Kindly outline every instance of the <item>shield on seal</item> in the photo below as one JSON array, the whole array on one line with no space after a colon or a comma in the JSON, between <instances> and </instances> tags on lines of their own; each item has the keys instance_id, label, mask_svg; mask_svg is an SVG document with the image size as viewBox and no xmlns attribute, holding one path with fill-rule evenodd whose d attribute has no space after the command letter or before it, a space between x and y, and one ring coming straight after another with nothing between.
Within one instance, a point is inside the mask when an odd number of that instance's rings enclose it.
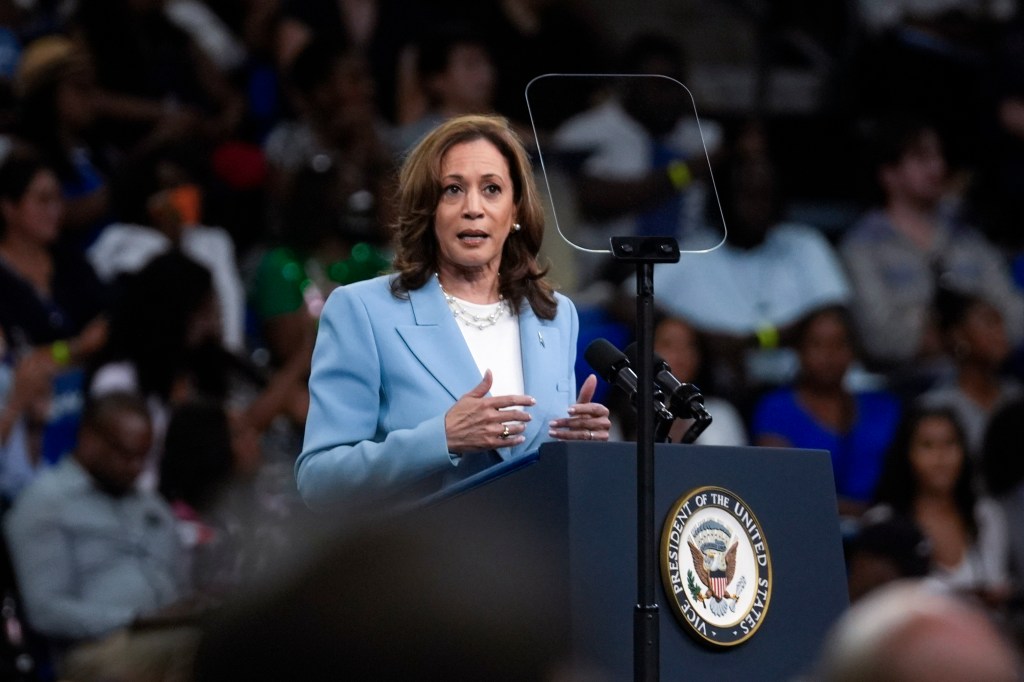
<instances>
[{"instance_id":1,"label":"shield on seal","mask_svg":"<svg viewBox=\"0 0 1024 682\"><path fill-rule=\"evenodd\" d=\"M723 570L710 571L710 589L715 598L720 600L724 598L729 580L727 573Z\"/></svg>"}]
</instances>

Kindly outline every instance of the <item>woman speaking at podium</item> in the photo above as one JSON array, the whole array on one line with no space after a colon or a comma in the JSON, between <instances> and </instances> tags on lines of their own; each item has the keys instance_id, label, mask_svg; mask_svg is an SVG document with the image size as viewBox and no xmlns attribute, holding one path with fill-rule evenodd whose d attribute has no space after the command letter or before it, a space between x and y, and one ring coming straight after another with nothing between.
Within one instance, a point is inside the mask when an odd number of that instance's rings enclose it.
<instances>
[{"instance_id":1,"label":"woman speaking at podium","mask_svg":"<svg viewBox=\"0 0 1024 682\"><path fill-rule=\"evenodd\" d=\"M383 493L429 493L492 464L532 452L547 440L608 440L608 409L592 400L597 377L588 376L573 404L578 317L572 302L553 290L537 260L545 222L526 150L502 117L466 116L448 120L426 136L405 159L398 178L395 273L338 288L330 295L321 317L309 381L310 403L303 447L296 464L297 486L309 506L320 507Z\"/></svg>"}]
</instances>

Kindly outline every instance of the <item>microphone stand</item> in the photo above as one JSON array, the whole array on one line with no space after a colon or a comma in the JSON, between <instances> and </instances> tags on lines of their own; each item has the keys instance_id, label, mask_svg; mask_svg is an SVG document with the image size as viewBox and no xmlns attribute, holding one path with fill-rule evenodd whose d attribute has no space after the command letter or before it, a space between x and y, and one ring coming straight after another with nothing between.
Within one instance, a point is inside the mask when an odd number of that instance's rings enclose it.
<instances>
[{"instance_id":1,"label":"microphone stand","mask_svg":"<svg viewBox=\"0 0 1024 682\"><path fill-rule=\"evenodd\" d=\"M655 426L653 383L654 368L653 351L653 320L654 316L653 277L654 263L676 263L681 258L678 243L673 237L611 237L612 255L616 260L636 264L636 329L638 353L637 372L638 377L637 408L638 419L637 440L637 599L634 614L634 682L655 682L659 680L660 648L659 608L655 598L658 580L658 554L654 510L654 447L656 436L663 440L667 434L667 425Z\"/></svg>"}]
</instances>

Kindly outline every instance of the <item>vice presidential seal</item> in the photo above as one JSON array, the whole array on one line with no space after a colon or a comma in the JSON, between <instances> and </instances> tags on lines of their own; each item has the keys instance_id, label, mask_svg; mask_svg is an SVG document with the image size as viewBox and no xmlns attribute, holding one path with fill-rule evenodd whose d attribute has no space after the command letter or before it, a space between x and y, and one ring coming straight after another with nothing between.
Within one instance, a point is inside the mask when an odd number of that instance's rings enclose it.
<instances>
[{"instance_id":1,"label":"vice presidential seal","mask_svg":"<svg viewBox=\"0 0 1024 682\"><path fill-rule=\"evenodd\" d=\"M772 568L767 544L757 519L744 502L732 492L719 487L702 487L687 494L676 502L665 521L661 544L662 574L664 586L674 611L686 629L699 639L709 644L724 647L740 644L754 635L766 616L772 589Z\"/></svg>"}]
</instances>

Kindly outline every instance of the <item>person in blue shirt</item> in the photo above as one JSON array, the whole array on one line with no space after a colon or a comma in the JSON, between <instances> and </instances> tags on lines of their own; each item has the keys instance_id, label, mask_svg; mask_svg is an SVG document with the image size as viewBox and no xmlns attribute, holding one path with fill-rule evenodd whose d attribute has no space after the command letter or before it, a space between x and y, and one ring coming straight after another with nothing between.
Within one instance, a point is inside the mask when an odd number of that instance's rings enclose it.
<instances>
[{"instance_id":1,"label":"person in blue shirt","mask_svg":"<svg viewBox=\"0 0 1024 682\"><path fill-rule=\"evenodd\" d=\"M755 444L765 446L822 449L830 451L841 513L853 516L864 510L872 497L885 455L901 415L901 405L893 395L883 391L854 392L845 387L844 380L855 359L848 320L844 308L829 307L811 314L798 326L795 343L801 367L792 386L779 388L765 395L756 406L752 422L752 433Z\"/></svg>"}]
</instances>

